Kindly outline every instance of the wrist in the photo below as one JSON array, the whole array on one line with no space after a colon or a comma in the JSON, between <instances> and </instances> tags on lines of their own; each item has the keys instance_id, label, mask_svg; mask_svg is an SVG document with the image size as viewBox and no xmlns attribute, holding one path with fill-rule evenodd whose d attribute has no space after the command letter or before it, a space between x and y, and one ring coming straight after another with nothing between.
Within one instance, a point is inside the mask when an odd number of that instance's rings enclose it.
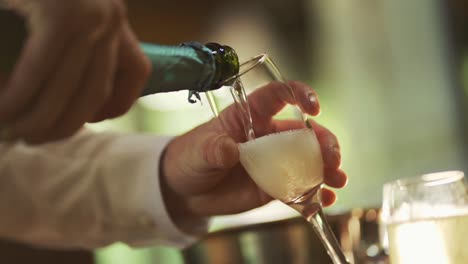
<instances>
[{"instance_id":1,"label":"wrist","mask_svg":"<svg viewBox=\"0 0 468 264\"><path fill-rule=\"evenodd\" d=\"M190 208L190 197L178 193L170 184L169 178L173 171L171 165L172 156L169 150L170 142L161 155L159 163L159 178L163 200L167 212L173 223L183 232L189 235L200 236L207 232L207 226L209 221L209 217L197 216Z\"/></svg>"}]
</instances>

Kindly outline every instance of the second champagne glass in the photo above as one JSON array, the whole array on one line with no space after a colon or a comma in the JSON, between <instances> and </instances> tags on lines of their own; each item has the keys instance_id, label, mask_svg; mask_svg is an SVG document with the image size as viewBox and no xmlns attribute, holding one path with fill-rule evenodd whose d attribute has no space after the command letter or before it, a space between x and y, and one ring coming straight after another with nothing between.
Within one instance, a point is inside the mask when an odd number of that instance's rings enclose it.
<instances>
[{"instance_id":1,"label":"second champagne glass","mask_svg":"<svg viewBox=\"0 0 468 264\"><path fill-rule=\"evenodd\" d=\"M257 185L268 194L298 211L311 223L334 263L339 264L348 262L335 237L327 223L322 209L320 192L323 182L323 162L319 142L303 110L304 105L300 103L311 99L306 94L294 90L285 80L269 56L265 54L261 54L242 64L239 74L225 82L229 89L219 89L216 93L230 91L236 103L236 118L229 120L221 118L224 128L231 131L233 126L243 126L246 137L235 139L240 142L239 146L241 163L247 172ZM217 99L217 104L230 104L229 100L223 101L223 96L218 94ZM274 116L275 120L289 119L273 123L269 117ZM214 104L214 97L209 95L210 102ZM250 101L255 101L255 105L251 104ZM284 129L281 124L285 124Z\"/></svg>"},{"instance_id":2,"label":"second champagne glass","mask_svg":"<svg viewBox=\"0 0 468 264\"><path fill-rule=\"evenodd\" d=\"M436 264L463 264L468 263L468 252L466 248L466 238L468 234L468 194L467 183L462 171L447 171L443 172L433 173L397 180L384 184L382 218L388 235L384 240L389 249L391 264L411 264L415 263Z\"/></svg>"}]
</instances>

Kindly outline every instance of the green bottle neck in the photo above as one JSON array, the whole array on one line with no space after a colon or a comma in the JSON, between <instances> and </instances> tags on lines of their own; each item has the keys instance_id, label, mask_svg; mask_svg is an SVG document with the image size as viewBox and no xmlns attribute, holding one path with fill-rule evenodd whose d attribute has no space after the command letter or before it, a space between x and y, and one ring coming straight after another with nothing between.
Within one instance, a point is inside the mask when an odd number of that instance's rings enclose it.
<instances>
[{"instance_id":1,"label":"green bottle neck","mask_svg":"<svg viewBox=\"0 0 468 264\"><path fill-rule=\"evenodd\" d=\"M214 43L210 43L205 45L195 42L188 42L178 46L166 46L142 43L141 47L143 51L149 58L152 64L152 71L142 95L146 95L184 90L189 90L189 102L196 102L196 100L192 100L193 95L200 100L199 93L220 88L226 80L237 74L239 70L239 64L237 54L232 48Z\"/></svg>"},{"instance_id":2,"label":"green bottle neck","mask_svg":"<svg viewBox=\"0 0 468 264\"><path fill-rule=\"evenodd\" d=\"M164 92L169 92L183 90L187 90L196 95L200 92L204 92L220 88L224 81L237 74L239 70L239 61L236 53L231 47L225 46L215 43L210 43L203 45L196 43L189 43L178 46L165 46L142 43L141 45L143 52L151 59L153 70L145 88L141 95L142 96ZM2 38L0 42L0 73L8 74L12 71L17 60L22 50L27 34L24 19L11 11L0 9L0 32L2 32Z\"/></svg>"}]
</instances>

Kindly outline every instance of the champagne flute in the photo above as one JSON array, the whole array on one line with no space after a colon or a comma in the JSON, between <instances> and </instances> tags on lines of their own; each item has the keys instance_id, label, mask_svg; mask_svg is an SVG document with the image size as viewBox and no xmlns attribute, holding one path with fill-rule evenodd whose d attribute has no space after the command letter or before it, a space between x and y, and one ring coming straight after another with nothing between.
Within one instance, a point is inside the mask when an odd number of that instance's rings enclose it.
<instances>
[{"instance_id":1,"label":"champagne flute","mask_svg":"<svg viewBox=\"0 0 468 264\"><path fill-rule=\"evenodd\" d=\"M324 167L319 143L301 103L305 100L313 100L302 93L296 92L286 81L271 59L267 54L261 54L241 64L239 74L223 82L229 89L223 88L212 92L207 96L214 109L218 109L230 104L230 100L222 100L231 97L222 92L230 91L236 105L237 118L229 120L220 119L224 128L229 131L240 122L245 131L245 138L238 138L241 163L254 182L266 193L298 211L311 223L334 263L348 263L346 258L328 224L323 213L320 193L323 182L323 171ZM288 130L283 132L281 128L270 129L266 123L272 120L264 120L265 116L272 112L272 107L280 112L273 117L277 119L288 119ZM255 100L255 106L249 103L258 89L271 89L259 100ZM295 129L290 130L291 124Z\"/></svg>"},{"instance_id":2,"label":"champagne flute","mask_svg":"<svg viewBox=\"0 0 468 264\"><path fill-rule=\"evenodd\" d=\"M468 252L466 248L466 237L468 237L468 197L467 184L462 171L447 171L427 174L421 176L397 180L384 184L382 215L382 220L385 226L386 234L383 239L384 247L388 247L391 264L411 264L415 263L438 264L461 264L468 263Z\"/></svg>"}]
</instances>

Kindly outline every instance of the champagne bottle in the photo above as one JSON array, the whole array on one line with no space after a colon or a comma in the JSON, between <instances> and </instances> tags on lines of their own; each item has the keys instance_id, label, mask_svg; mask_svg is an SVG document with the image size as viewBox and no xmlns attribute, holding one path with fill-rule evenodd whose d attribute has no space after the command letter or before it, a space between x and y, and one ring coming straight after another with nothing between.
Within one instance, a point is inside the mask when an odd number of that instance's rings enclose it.
<instances>
[{"instance_id":1,"label":"champagne bottle","mask_svg":"<svg viewBox=\"0 0 468 264\"><path fill-rule=\"evenodd\" d=\"M195 42L188 42L177 46L168 46L143 43L140 46L142 50L149 58L152 64L152 71L148 81L141 95L142 96L166 92L185 90L189 91L189 101L193 103L192 95L195 95L199 99L198 93L220 88L223 82L238 73L239 69L239 64L237 55L234 49L228 46L224 46L216 43L209 43L205 45ZM0 71L7 72L12 70L19 55L27 33L25 27L23 19L8 10L0 10L0 33L2 36L0 43Z\"/></svg>"},{"instance_id":2,"label":"champagne bottle","mask_svg":"<svg viewBox=\"0 0 468 264\"><path fill-rule=\"evenodd\" d=\"M199 99L198 93L220 88L223 82L238 73L239 69L239 64L237 54L231 47L222 45L215 43L210 43L203 45L195 42L191 42L176 46L163 46L151 44L141 44L144 53L150 58L152 65L152 72L144 90L142 96L150 94L183 90L189 90L189 101L194 102L191 98L193 94Z\"/></svg>"}]
</instances>

